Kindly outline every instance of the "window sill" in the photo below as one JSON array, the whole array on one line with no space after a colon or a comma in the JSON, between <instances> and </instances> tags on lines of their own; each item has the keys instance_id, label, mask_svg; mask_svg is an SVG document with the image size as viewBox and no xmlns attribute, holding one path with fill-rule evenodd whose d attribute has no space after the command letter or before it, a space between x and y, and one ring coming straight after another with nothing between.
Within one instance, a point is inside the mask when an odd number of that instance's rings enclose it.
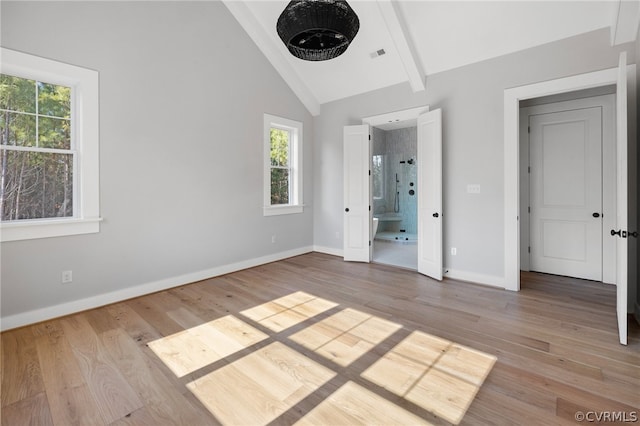
<instances>
[{"instance_id":1,"label":"window sill","mask_svg":"<svg viewBox=\"0 0 640 426\"><path fill-rule=\"evenodd\" d=\"M94 233L99 232L102 218L80 219L66 218L64 219L34 220L30 220L0 224L0 241L4 242L45 238Z\"/></svg>"},{"instance_id":2,"label":"window sill","mask_svg":"<svg viewBox=\"0 0 640 426\"><path fill-rule=\"evenodd\" d=\"M304 206L306 206L302 204L297 205L292 205L270 206L265 206L263 209L263 215L266 216L282 215L291 214L303 213Z\"/></svg>"}]
</instances>

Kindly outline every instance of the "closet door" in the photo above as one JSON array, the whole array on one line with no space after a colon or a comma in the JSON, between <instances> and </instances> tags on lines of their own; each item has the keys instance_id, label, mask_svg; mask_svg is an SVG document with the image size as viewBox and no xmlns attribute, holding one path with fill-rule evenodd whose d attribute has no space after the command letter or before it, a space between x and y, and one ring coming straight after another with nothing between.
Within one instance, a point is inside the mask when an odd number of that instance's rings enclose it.
<instances>
[{"instance_id":1,"label":"closet door","mask_svg":"<svg viewBox=\"0 0 640 426\"><path fill-rule=\"evenodd\" d=\"M627 317L628 309L628 222L628 173L627 156L628 146L627 123L627 91L626 52L621 52L619 60L619 65L616 98L616 143L617 165L617 206L616 229L611 230L611 236L617 239L617 253L616 278L617 293L616 302L619 338L620 344L627 345L628 321Z\"/></svg>"}]
</instances>

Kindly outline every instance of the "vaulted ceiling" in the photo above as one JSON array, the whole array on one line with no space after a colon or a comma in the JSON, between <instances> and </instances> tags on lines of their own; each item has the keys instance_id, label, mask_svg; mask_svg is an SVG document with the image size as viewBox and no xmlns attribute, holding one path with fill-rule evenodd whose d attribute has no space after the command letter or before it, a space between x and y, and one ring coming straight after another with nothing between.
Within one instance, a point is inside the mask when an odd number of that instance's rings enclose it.
<instances>
[{"instance_id":1,"label":"vaulted ceiling","mask_svg":"<svg viewBox=\"0 0 640 426\"><path fill-rule=\"evenodd\" d=\"M514 1L348 0L360 20L360 30L347 51L336 59L320 62L309 62L293 57L276 34L276 22L288 0L223 0L230 11L312 114L319 114L321 104L400 83L409 83L414 91L424 90L425 76L599 29L611 27L611 44L618 44L635 40L640 20L640 0L572 1ZM381 48L386 54L376 55Z\"/></svg>"}]
</instances>

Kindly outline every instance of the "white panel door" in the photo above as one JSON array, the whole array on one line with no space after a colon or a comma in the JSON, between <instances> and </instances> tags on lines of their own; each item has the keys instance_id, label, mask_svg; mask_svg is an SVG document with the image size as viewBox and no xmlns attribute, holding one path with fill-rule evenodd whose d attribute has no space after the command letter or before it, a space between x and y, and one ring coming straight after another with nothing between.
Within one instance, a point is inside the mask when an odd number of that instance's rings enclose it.
<instances>
[{"instance_id":1,"label":"white panel door","mask_svg":"<svg viewBox=\"0 0 640 426\"><path fill-rule=\"evenodd\" d=\"M418 195L418 272L438 280L442 280L443 270L442 241L442 115L441 108L419 116L417 122L417 152L418 186L421 190Z\"/></svg>"},{"instance_id":2,"label":"white panel door","mask_svg":"<svg viewBox=\"0 0 640 426\"><path fill-rule=\"evenodd\" d=\"M585 108L530 116L531 214L531 270L535 271L602 281L602 133L601 108Z\"/></svg>"},{"instance_id":3,"label":"white panel door","mask_svg":"<svg viewBox=\"0 0 640 426\"><path fill-rule=\"evenodd\" d=\"M370 262L370 251L369 246L371 225L369 207L370 198L369 191L369 173L371 160L369 138L369 125L357 125L355 126L345 126L343 134L343 149L344 155L343 159L344 181L344 211L343 230L344 240L343 255L345 261L353 261Z\"/></svg>"},{"instance_id":4,"label":"white panel door","mask_svg":"<svg viewBox=\"0 0 640 426\"><path fill-rule=\"evenodd\" d=\"M616 229L611 231L612 236L618 238L616 247L617 255L616 275L617 297L616 301L619 338L621 344L627 345L627 315L628 309L627 305L628 281L628 248L627 244L628 218L628 189L627 150L628 146L627 131L627 91L626 52L620 53L616 98L616 158L617 168L616 172L617 194L617 214Z\"/></svg>"}]
</instances>

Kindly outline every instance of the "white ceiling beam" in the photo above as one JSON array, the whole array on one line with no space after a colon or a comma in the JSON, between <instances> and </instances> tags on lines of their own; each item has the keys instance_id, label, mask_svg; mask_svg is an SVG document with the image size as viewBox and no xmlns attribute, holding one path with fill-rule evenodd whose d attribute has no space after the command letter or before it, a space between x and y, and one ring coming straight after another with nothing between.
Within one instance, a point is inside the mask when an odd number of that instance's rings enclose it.
<instances>
[{"instance_id":1,"label":"white ceiling beam","mask_svg":"<svg viewBox=\"0 0 640 426\"><path fill-rule=\"evenodd\" d=\"M405 25L401 20L400 12L392 0L376 0L392 39L401 59L411 87L414 92L417 92L425 90L424 72L423 72L419 58L413 45Z\"/></svg>"},{"instance_id":2,"label":"white ceiling beam","mask_svg":"<svg viewBox=\"0 0 640 426\"><path fill-rule=\"evenodd\" d=\"M635 41L637 36L640 23L640 0L619 0L617 6L617 13L614 14L613 21L611 28L611 45L613 46L629 42Z\"/></svg>"},{"instance_id":3,"label":"white ceiling beam","mask_svg":"<svg viewBox=\"0 0 640 426\"><path fill-rule=\"evenodd\" d=\"M225 5L276 70L311 114L314 116L320 115L320 104L310 90L295 71L283 54L274 43L258 20L243 1L231 0L222 0Z\"/></svg>"}]
</instances>

